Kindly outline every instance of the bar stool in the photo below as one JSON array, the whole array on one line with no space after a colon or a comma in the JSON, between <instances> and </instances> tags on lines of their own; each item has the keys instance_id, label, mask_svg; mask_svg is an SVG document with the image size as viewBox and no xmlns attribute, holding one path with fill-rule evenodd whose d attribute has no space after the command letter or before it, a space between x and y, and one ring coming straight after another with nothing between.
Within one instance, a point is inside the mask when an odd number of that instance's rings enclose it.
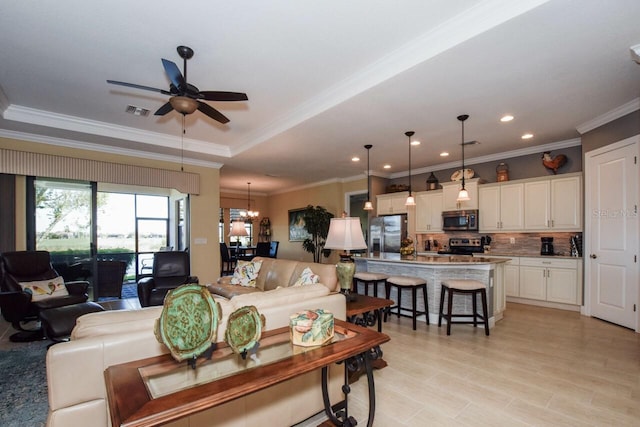
<instances>
[{"instance_id":1,"label":"bar stool","mask_svg":"<svg viewBox=\"0 0 640 427\"><path fill-rule=\"evenodd\" d=\"M382 284L386 287L386 281L389 276L381 273L359 272L354 275L353 282L354 292L358 294L358 286L361 282L364 286L364 294L368 296L369 294L369 286L373 286L373 296L377 298L378 296L378 285Z\"/></svg>"},{"instance_id":2,"label":"bar stool","mask_svg":"<svg viewBox=\"0 0 640 427\"><path fill-rule=\"evenodd\" d=\"M467 279L450 279L441 282L441 294L439 311L438 325L440 328L443 316L447 321L447 335L450 335L452 323L468 324L472 324L477 328L478 319L483 321L486 335L489 336L489 328L487 312L487 308L486 285L480 281ZM454 293L465 294L471 294L472 298L472 314L452 314L453 300ZM478 314L476 295L480 294L483 311L483 315ZM448 307L446 315L443 312L445 293L448 293ZM473 320L453 320L454 317L468 317L473 316Z\"/></svg>"},{"instance_id":3,"label":"bar stool","mask_svg":"<svg viewBox=\"0 0 640 427\"><path fill-rule=\"evenodd\" d=\"M416 330L416 324L417 316L424 314L426 317L426 322L428 326L430 324L429 320L427 294L426 280L418 277L406 276L392 276L387 278L385 287L386 293L386 298L390 299L391 290L392 286L397 288L397 304L388 309L388 314L395 314L399 317L411 317L413 321L413 330ZM401 297L403 289L410 289L412 296L412 309L402 308L401 305ZM421 289L423 293L425 311L417 311L417 289ZM403 314L401 310L411 310L412 315ZM387 313L385 313L385 320L386 322Z\"/></svg>"}]
</instances>

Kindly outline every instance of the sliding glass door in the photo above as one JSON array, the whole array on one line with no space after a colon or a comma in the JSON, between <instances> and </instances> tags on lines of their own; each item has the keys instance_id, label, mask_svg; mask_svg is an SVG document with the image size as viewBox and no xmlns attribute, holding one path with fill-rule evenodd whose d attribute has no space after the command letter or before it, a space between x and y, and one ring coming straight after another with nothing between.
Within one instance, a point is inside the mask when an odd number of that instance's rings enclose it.
<instances>
[{"instance_id":1,"label":"sliding glass door","mask_svg":"<svg viewBox=\"0 0 640 427\"><path fill-rule=\"evenodd\" d=\"M124 281L135 281L152 273L154 253L163 250L186 250L188 239L188 196L173 192L165 194L140 194L128 188L109 186L109 191L97 191L97 183L54 180L28 177L28 192L27 225L28 249L49 250L55 269L67 280L87 280L91 283L90 296L95 300L99 295L97 275L100 271L96 264L102 260L115 260L127 262L127 268ZM161 190L148 189L149 192L161 193ZM171 238L170 223L174 230Z\"/></svg>"},{"instance_id":2,"label":"sliding glass door","mask_svg":"<svg viewBox=\"0 0 640 427\"><path fill-rule=\"evenodd\" d=\"M33 184L27 187L33 192L33 197L28 198L33 204L34 220L27 233L31 235L30 241L34 242L34 249L49 251L54 268L63 276L66 281L79 280L92 280L94 276L95 264L96 235L94 231L95 184L86 182L74 182L38 179L29 181Z\"/></svg>"}]
</instances>

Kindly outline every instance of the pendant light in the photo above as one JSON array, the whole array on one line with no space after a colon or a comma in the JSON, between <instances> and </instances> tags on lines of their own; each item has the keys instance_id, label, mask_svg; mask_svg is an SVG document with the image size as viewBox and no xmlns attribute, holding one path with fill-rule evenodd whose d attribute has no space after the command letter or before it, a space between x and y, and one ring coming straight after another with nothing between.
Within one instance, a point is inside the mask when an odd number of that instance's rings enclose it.
<instances>
[{"instance_id":1,"label":"pendant light","mask_svg":"<svg viewBox=\"0 0 640 427\"><path fill-rule=\"evenodd\" d=\"M367 200L364 205L364 209L365 211L369 211L373 210L373 206L371 201L370 200L370 190L371 186L370 179L370 150L372 147L371 143L370 144L364 145L364 147L367 151Z\"/></svg>"},{"instance_id":2,"label":"pendant light","mask_svg":"<svg viewBox=\"0 0 640 427\"><path fill-rule=\"evenodd\" d=\"M462 147L462 185L457 198L457 202L468 201L470 200L469 194L465 187L465 176L464 153L464 148L465 144L464 137L464 121L468 119L470 115L461 115L456 118L461 122L462 132L462 139L461 143Z\"/></svg>"},{"instance_id":3,"label":"pendant light","mask_svg":"<svg viewBox=\"0 0 640 427\"><path fill-rule=\"evenodd\" d=\"M259 216L259 211L252 211L250 207L250 182L247 182L248 188L248 208L246 212L241 212L241 216L246 216L250 219L252 219Z\"/></svg>"},{"instance_id":4,"label":"pendant light","mask_svg":"<svg viewBox=\"0 0 640 427\"><path fill-rule=\"evenodd\" d=\"M409 195L406 200L405 205L406 206L415 206L415 199L412 194L411 177L411 136L413 136L415 132L413 131L408 131L404 133L409 139Z\"/></svg>"}]
</instances>

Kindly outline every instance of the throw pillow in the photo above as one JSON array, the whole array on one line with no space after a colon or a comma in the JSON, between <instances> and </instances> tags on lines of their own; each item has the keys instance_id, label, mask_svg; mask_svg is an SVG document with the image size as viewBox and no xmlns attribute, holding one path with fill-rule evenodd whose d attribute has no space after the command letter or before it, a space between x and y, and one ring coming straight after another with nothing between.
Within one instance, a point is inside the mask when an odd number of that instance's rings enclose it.
<instances>
[{"instance_id":1,"label":"throw pillow","mask_svg":"<svg viewBox=\"0 0 640 427\"><path fill-rule=\"evenodd\" d=\"M256 287L256 280L262 264L262 261L238 261L236 268L234 269L234 273L231 279L231 284L252 287Z\"/></svg>"},{"instance_id":2,"label":"throw pillow","mask_svg":"<svg viewBox=\"0 0 640 427\"><path fill-rule=\"evenodd\" d=\"M308 266L302 272L299 277L293 285L294 286L299 286L319 283L319 276L312 271Z\"/></svg>"},{"instance_id":3,"label":"throw pillow","mask_svg":"<svg viewBox=\"0 0 640 427\"><path fill-rule=\"evenodd\" d=\"M65 296L69 295L62 276L59 276L55 278L47 280L27 282L21 282L20 285L24 291L32 295L31 300L34 301L40 301L48 298Z\"/></svg>"}]
</instances>

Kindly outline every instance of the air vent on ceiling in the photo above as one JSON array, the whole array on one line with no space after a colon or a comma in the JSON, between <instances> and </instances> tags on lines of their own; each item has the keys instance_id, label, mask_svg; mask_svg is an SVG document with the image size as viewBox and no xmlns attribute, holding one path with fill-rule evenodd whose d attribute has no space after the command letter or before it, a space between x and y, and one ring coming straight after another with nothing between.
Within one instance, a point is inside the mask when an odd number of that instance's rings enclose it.
<instances>
[{"instance_id":1,"label":"air vent on ceiling","mask_svg":"<svg viewBox=\"0 0 640 427\"><path fill-rule=\"evenodd\" d=\"M130 105L128 105L126 109L126 112L134 115L141 116L145 117L148 116L150 111L147 109Z\"/></svg>"}]
</instances>

